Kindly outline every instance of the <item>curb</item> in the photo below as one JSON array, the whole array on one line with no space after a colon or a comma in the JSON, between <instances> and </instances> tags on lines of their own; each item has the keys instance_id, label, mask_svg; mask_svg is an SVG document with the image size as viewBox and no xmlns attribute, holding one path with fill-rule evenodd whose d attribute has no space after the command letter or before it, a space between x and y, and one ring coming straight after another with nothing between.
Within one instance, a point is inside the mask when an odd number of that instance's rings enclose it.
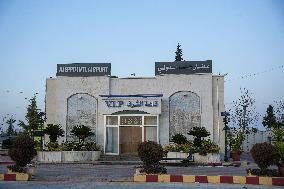
<instances>
[{"instance_id":1,"label":"curb","mask_svg":"<svg viewBox=\"0 0 284 189\"><path fill-rule=\"evenodd\" d=\"M25 173L15 173L13 174L0 174L0 181L28 181L29 179L29 175Z\"/></svg>"},{"instance_id":2,"label":"curb","mask_svg":"<svg viewBox=\"0 0 284 189\"><path fill-rule=\"evenodd\" d=\"M284 177L269 177L247 176L213 176L197 175L199 176L193 175L166 175L168 174L162 175L152 175L148 174L150 175L134 175L134 182L165 182L163 183L172 182L193 183L201 183L222 184L246 184L259 185L280 186L284 186Z\"/></svg>"}]
</instances>

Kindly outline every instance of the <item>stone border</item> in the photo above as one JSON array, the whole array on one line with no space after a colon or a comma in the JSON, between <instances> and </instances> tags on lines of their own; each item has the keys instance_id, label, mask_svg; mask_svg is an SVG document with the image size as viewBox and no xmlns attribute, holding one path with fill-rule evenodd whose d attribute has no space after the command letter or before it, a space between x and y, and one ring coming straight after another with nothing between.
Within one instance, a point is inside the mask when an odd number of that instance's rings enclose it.
<instances>
[{"instance_id":1,"label":"stone border","mask_svg":"<svg viewBox=\"0 0 284 189\"><path fill-rule=\"evenodd\" d=\"M13 174L0 174L0 181L28 181L30 177L29 174L23 173L15 173Z\"/></svg>"},{"instance_id":2,"label":"stone border","mask_svg":"<svg viewBox=\"0 0 284 189\"><path fill-rule=\"evenodd\" d=\"M37 161L40 163L64 163L81 162L96 161L99 159L101 152L102 151L38 151L37 154Z\"/></svg>"},{"instance_id":3,"label":"stone border","mask_svg":"<svg viewBox=\"0 0 284 189\"><path fill-rule=\"evenodd\" d=\"M150 175L135 175L134 178L134 182L160 182L165 183L172 182L193 183L200 183L221 184L250 184L255 185L284 186L284 177L269 177L247 176L220 176L192 175L166 175L168 174L162 175L154 175L156 174Z\"/></svg>"}]
</instances>

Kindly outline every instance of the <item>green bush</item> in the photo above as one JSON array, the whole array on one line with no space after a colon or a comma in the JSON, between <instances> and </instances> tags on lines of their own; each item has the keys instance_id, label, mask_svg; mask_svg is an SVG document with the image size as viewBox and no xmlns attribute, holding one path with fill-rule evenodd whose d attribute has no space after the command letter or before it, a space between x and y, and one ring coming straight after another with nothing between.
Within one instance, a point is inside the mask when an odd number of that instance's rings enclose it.
<instances>
[{"instance_id":1,"label":"green bush","mask_svg":"<svg viewBox=\"0 0 284 189\"><path fill-rule=\"evenodd\" d=\"M204 137L210 136L210 134L206 129L205 127L193 127L188 133L188 135L190 135L194 136L194 141L193 141L195 146L198 147L200 146L202 141Z\"/></svg>"},{"instance_id":2,"label":"green bush","mask_svg":"<svg viewBox=\"0 0 284 189\"><path fill-rule=\"evenodd\" d=\"M24 167L29 163L30 163L36 154L35 145L34 141L28 136L26 135L21 135L17 137L14 143L12 148L9 149L8 153L12 160L15 161L16 165L15 167L19 168L23 168Z\"/></svg>"},{"instance_id":3,"label":"green bush","mask_svg":"<svg viewBox=\"0 0 284 189\"><path fill-rule=\"evenodd\" d=\"M157 142L150 141L146 141L148 142L143 142L139 144L138 149L138 155L142 161L143 163L143 172L150 173L166 173L166 169L163 167L159 165L159 161L163 158L164 154L163 149L161 145L156 143Z\"/></svg>"},{"instance_id":4,"label":"green bush","mask_svg":"<svg viewBox=\"0 0 284 189\"><path fill-rule=\"evenodd\" d=\"M60 150L60 145L56 142L50 142L45 145L47 151L60 151L61 149Z\"/></svg>"},{"instance_id":5,"label":"green bush","mask_svg":"<svg viewBox=\"0 0 284 189\"><path fill-rule=\"evenodd\" d=\"M271 144L264 142L266 143L258 143L254 145L250 151L253 158L255 162L262 171L267 169L270 166L277 163L278 162L280 158L278 153L274 146Z\"/></svg>"},{"instance_id":6,"label":"green bush","mask_svg":"<svg viewBox=\"0 0 284 189\"><path fill-rule=\"evenodd\" d=\"M44 130L44 134L50 135L49 136L50 142L54 143L56 142L58 137L63 136L64 136L64 131L60 126L59 124L47 124L47 126Z\"/></svg>"},{"instance_id":7,"label":"green bush","mask_svg":"<svg viewBox=\"0 0 284 189\"><path fill-rule=\"evenodd\" d=\"M94 134L89 127L82 125L79 126L78 124L77 126L73 127L72 131L71 129L71 134L79 138L79 143L80 141L84 142L87 137L91 136L95 135Z\"/></svg>"},{"instance_id":8,"label":"green bush","mask_svg":"<svg viewBox=\"0 0 284 189\"><path fill-rule=\"evenodd\" d=\"M195 152L195 148L192 143L188 142L190 143L182 144L170 144L163 146L164 151L167 152L178 152L191 153Z\"/></svg>"},{"instance_id":9,"label":"green bush","mask_svg":"<svg viewBox=\"0 0 284 189\"><path fill-rule=\"evenodd\" d=\"M220 148L219 147L218 145L214 143L210 140L203 140L201 143L200 147L197 150L200 155L204 155L204 156L208 154L206 153L219 153Z\"/></svg>"},{"instance_id":10,"label":"green bush","mask_svg":"<svg viewBox=\"0 0 284 189\"><path fill-rule=\"evenodd\" d=\"M277 151L280 157L280 163L283 164L284 162L284 142L275 141L273 144L274 144L275 148Z\"/></svg>"},{"instance_id":11,"label":"green bush","mask_svg":"<svg viewBox=\"0 0 284 189\"><path fill-rule=\"evenodd\" d=\"M264 170L258 169L248 169L246 170L248 174L250 174L258 176L262 176L275 177L280 177L278 170L274 169L268 169Z\"/></svg>"},{"instance_id":12,"label":"green bush","mask_svg":"<svg viewBox=\"0 0 284 189\"><path fill-rule=\"evenodd\" d=\"M59 147L60 150L65 151L100 151L100 147L94 142L66 142L62 144Z\"/></svg>"},{"instance_id":13,"label":"green bush","mask_svg":"<svg viewBox=\"0 0 284 189\"><path fill-rule=\"evenodd\" d=\"M6 167L14 172L21 173L25 173L26 171L23 167L16 165L11 165Z\"/></svg>"},{"instance_id":14,"label":"green bush","mask_svg":"<svg viewBox=\"0 0 284 189\"><path fill-rule=\"evenodd\" d=\"M188 143L188 141L186 137L182 134L178 133L179 134L175 134L172 138L172 142L173 142L180 145L183 144L184 144Z\"/></svg>"}]
</instances>

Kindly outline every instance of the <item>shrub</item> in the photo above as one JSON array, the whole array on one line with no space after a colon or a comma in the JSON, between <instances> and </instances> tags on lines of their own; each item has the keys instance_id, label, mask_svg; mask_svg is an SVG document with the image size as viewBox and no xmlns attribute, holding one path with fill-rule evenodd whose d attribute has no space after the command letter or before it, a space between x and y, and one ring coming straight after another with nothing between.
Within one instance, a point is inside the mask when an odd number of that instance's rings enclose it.
<instances>
[{"instance_id":1,"label":"shrub","mask_svg":"<svg viewBox=\"0 0 284 189\"><path fill-rule=\"evenodd\" d=\"M23 167L16 165L11 165L6 167L9 167L7 168L13 171L14 172L21 173L25 173L26 171Z\"/></svg>"},{"instance_id":2,"label":"shrub","mask_svg":"<svg viewBox=\"0 0 284 189\"><path fill-rule=\"evenodd\" d=\"M182 134L178 133L179 134L175 134L172 138L172 142L173 142L180 145L183 144L184 144L188 143L188 141L186 137Z\"/></svg>"},{"instance_id":3,"label":"shrub","mask_svg":"<svg viewBox=\"0 0 284 189\"><path fill-rule=\"evenodd\" d=\"M50 142L45 145L47 151L60 151L61 149L60 150L60 145L56 142Z\"/></svg>"},{"instance_id":4,"label":"shrub","mask_svg":"<svg viewBox=\"0 0 284 189\"><path fill-rule=\"evenodd\" d=\"M280 176L278 171L275 169L268 169L264 170L258 169L246 169L248 175L249 174L250 174L258 176L265 176L274 177L278 177Z\"/></svg>"},{"instance_id":5,"label":"shrub","mask_svg":"<svg viewBox=\"0 0 284 189\"><path fill-rule=\"evenodd\" d=\"M74 129L71 130L71 134L79 138L79 143L80 141L84 142L87 137L94 135L94 134L89 127L82 125L78 126L78 125L72 128Z\"/></svg>"},{"instance_id":6,"label":"shrub","mask_svg":"<svg viewBox=\"0 0 284 189\"><path fill-rule=\"evenodd\" d=\"M220 149L218 145L214 143L210 140L203 140L201 143L200 148L199 146L198 151L200 155L204 155L204 156L208 154L206 153L218 153Z\"/></svg>"},{"instance_id":7,"label":"shrub","mask_svg":"<svg viewBox=\"0 0 284 189\"><path fill-rule=\"evenodd\" d=\"M157 142L150 141L146 141L148 142L143 142L139 144L138 149L138 155L143 162L143 171L147 173L166 173L166 169L163 167L159 165L159 161L163 158L164 154L163 149L161 145L156 143Z\"/></svg>"},{"instance_id":8,"label":"shrub","mask_svg":"<svg viewBox=\"0 0 284 189\"><path fill-rule=\"evenodd\" d=\"M100 149L100 147L94 142L66 142L62 144L59 147L60 150L65 151L99 151Z\"/></svg>"},{"instance_id":9,"label":"shrub","mask_svg":"<svg viewBox=\"0 0 284 189\"><path fill-rule=\"evenodd\" d=\"M201 145L202 139L203 138L209 136L210 134L206 129L205 127L193 127L188 133L188 135L190 135L194 136L194 144L197 148L198 147Z\"/></svg>"},{"instance_id":10,"label":"shrub","mask_svg":"<svg viewBox=\"0 0 284 189\"><path fill-rule=\"evenodd\" d=\"M63 136L64 136L64 131L60 126L59 124L47 124L47 126L44 130L44 133L48 135L49 135L50 142L54 143L56 142L58 137Z\"/></svg>"},{"instance_id":11,"label":"shrub","mask_svg":"<svg viewBox=\"0 0 284 189\"><path fill-rule=\"evenodd\" d=\"M255 162L262 171L267 169L270 165L276 164L279 160L279 155L277 152L277 151L273 145L265 142L266 143L258 143L254 145L250 151Z\"/></svg>"},{"instance_id":12,"label":"shrub","mask_svg":"<svg viewBox=\"0 0 284 189\"><path fill-rule=\"evenodd\" d=\"M17 137L14 143L12 148L9 149L8 153L12 160L15 161L16 165L14 168L22 168L26 166L29 162L30 163L33 158L36 154L35 145L34 141L28 136L26 135L21 135ZM13 167L11 167L12 168L13 170Z\"/></svg>"},{"instance_id":13,"label":"shrub","mask_svg":"<svg viewBox=\"0 0 284 189\"><path fill-rule=\"evenodd\" d=\"M184 144L169 144L164 146L163 148L165 152L177 152L192 153L196 150L195 149L192 143L188 143Z\"/></svg>"}]
</instances>

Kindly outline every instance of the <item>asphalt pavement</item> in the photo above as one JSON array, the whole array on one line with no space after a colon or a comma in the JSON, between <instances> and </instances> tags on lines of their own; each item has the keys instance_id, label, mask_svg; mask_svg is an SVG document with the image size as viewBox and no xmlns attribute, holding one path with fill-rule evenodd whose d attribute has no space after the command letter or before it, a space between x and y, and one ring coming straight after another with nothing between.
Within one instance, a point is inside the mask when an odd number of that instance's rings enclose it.
<instances>
[{"instance_id":1,"label":"asphalt pavement","mask_svg":"<svg viewBox=\"0 0 284 189\"><path fill-rule=\"evenodd\" d=\"M284 187L272 186L248 185L230 184L193 184L171 183L142 183L120 182L52 182L48 183L44 182L37 182L31 181L33 182L0 182L0 189L63 189L67 188L70 189L115 189L146 189L150 188L157 189L279 189Z\"/></svg>"}]
</instances>

